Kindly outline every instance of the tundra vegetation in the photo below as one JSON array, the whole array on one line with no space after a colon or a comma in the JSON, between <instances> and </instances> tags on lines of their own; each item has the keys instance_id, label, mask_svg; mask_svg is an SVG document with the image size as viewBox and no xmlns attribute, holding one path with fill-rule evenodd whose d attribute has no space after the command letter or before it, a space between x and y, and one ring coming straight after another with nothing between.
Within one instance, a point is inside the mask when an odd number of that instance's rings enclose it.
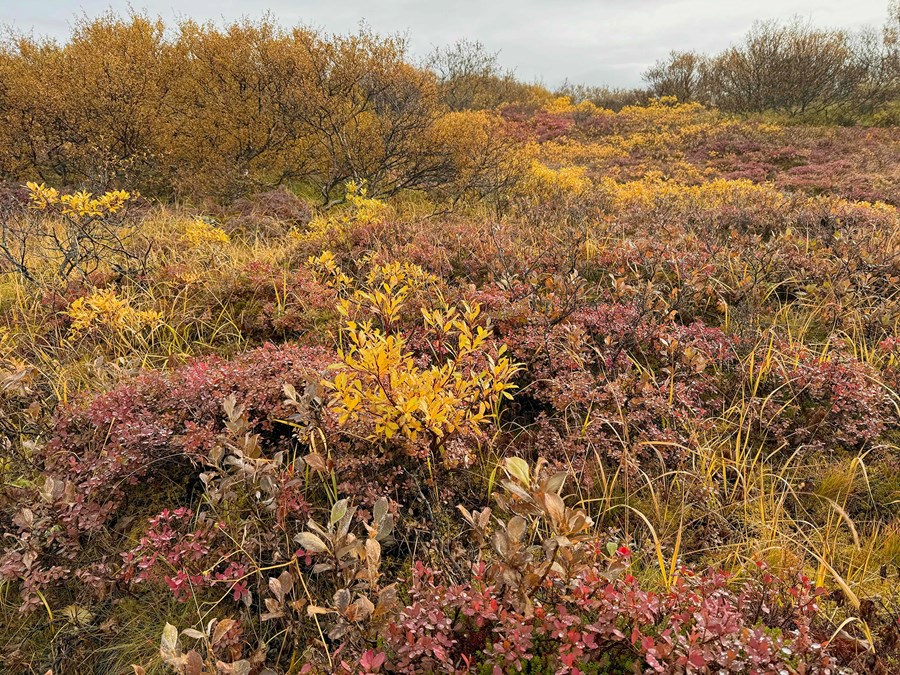
<instances>
[{"instance_id":1,"label":"tundra vegetation","mask_svg":"<svg viewBox=\"0 0 900 675\"><path fill-rule=\"evenodd\" d=\"M281 28L272 18L218 26L185 20L175 26L135 13L81 20L63 45L28 36L9 37L0 50L0 639L3 672L240 674L357 673L891 673L900 670L900 138L897 126L897 16L882 30L852 35L797 25L762 24L721 56L677 55L649 71L647 91L624 92L569 86L558 92L518 81L479 43L461 42L417 63L400 37Z\"/></svg>"}]
</instances>

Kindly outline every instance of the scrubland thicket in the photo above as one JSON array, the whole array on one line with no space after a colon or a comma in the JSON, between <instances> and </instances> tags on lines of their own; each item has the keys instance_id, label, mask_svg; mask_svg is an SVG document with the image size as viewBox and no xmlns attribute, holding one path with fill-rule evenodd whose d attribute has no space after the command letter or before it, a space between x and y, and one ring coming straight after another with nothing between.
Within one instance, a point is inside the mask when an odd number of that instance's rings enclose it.
<instances>
[{"instance_id":1,"label":"scrubland thicket","mask_svg":"<svg viewBox=\"0 0 900 675\"><path fill-rule=\"evenodd\" d=\"M281 29L272 21L166 27L141 15L81 21L65 45L18 38L0 50L0 402L0 670L12 673L712 673L900 673L900 136L897 127L789 125L664 96L613 109L518 82L478 45L464 42L414 66L399 38Z\"/></svg>"},{"instance_id":2,"label":"scrubland thicket","mask_svg":"<svg viewBox=\"0 0 900 675\"><path fill-rule=\"evenodd\" d=\"M888 20L882 28L867 27L859 30L823 29L798 18L787 24L771 21L757 22L743 41L717 54L709 55L692 51L682 52L674 51L644 73L650 94L658 96L677 96L679 100L712 103L724 110L735 112L773 113L808 122L850 123L862 120L867 123L897 125L900 121L900 108L897 103L900 92L900 2L893 0L888 9Z\"/></svg>"}]
</instances>

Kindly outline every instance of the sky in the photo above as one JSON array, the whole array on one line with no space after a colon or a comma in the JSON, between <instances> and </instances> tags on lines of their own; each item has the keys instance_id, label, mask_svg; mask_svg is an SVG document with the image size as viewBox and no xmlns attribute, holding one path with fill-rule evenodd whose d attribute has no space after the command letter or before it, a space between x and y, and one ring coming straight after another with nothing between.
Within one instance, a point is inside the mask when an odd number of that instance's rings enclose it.
<instances>
[{"instance_id":1,"label":"sky","mask_svg":"<svg viewBox=\"0 0 900 675\"><path fill-rule=\"evenodd\" d=\"M266 0L262 3L244 0L43 0L0 0L0 24L12 25L15 29L65 40L74 18L85 13L92 17L110 8L123 13L131 6L170 22L179 17L218 21L261 16L267 9L284 26L309 25L334 33L354 32L363 20L378 33L407 33L412 54L421 57L438 45L448 45L462 38L480 40L492 51L500 51L500 62L523 80L553 87L565 81L619 87L640 86L642 71L671 50L717 51L739 40L756 19L789 19L795 15L821 26L851 28L883 25L889 0L647 0Z\"/></svg>"}]
</instances>

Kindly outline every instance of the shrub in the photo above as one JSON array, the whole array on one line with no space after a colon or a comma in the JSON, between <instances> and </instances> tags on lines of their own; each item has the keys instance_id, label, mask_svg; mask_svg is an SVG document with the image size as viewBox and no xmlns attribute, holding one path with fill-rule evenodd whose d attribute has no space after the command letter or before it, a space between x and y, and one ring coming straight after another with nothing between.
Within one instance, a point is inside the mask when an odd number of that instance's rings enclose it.
<instances>
[{"instance_id":1,"label":"shrub","mask_svg":"<svg viewBox=\"0 0 900 675\"><path fill-rule=\"evenodd\" d=\"M802 348L792 348L783 344L782 356L762 374L765 383L758 393L757 403L759 424L763 433L772 434L775 441L784 447L834 450L840 447L852 450L864 448L880 437L892 417L886 391L875 371L868 366L838 351L825 355Z\"/></svg>"},{"instance_id":2,"label":"shrub","mask_svg":"<svg viewBox=\"0 0 900 675\"><path fill-rule=\"evenodd\" d=\"M232 394L240 399L248 417L248 430L261 435L260 443L270 452L289 447L292 429L283 423L295 410L283 403L283 384L318 381L334 357L324 349L269 345L227 361L219 359L198 360L169 374L154 372L141 375L94 399L67 404L56 413L53 439L39 451L37 460L43 463L43 497L3 525L11 541L1 560L5 579L22 581L24 599L29 606L41 603L34 591L75 574L90 583L108 576L108 557L82 568L75 561L81 553L84 535L104 532L114 516L120 516L139 491L158 489L172 478L186 488L196 471L189 469L217 454L225 427L221 412L222 400Z\"/></svg>"},{"instance_id":3,"label":"shrub","mask_svg":"<svg viewBox=\"0 0 900 675\"><path fill-rule=\"evenodd\" d=\"M561 436L554 442L556 449L541 447L539 453L582 464L592 448L603 458L621 459L625 453L639 460L664 456L680 461L698 432L723 405L723 393L715 375L717 369L728 369L733 360L733 341L721 331L698 323L681 327L637 299L631 302L600 304L576 311L565 321L548 330L532 325L505 337L514 347L513 355L524 360L532 383L531 394L546 406Z\"/></svg>"},{"instance_id":4,"label":"shrub","mask_svg":"<svg viewBox=\"0 0 900 675\"><path fill-rule=\"evenodd\" d=\"M232 203L228 209L228 226L238 231L259 236L272 236L285 233L291 229L301 230L313 219L313 211L309 204L286 189L276 189L241 198Z\"/></svg>"},{"instance_id":5,"label":"shrub","mask_svg":"<svg viewBox=\"0 0 900 675\"><path fill-rule=\"evenodd\" d=\"M150 248L142 235L123 221L123 215L131 194L122 190L111 191L96 197L86 191L64 194L43 184L28 182L31 209L41 213L37 218L24 214L0 214L0 256L6 264L30 281L36 281L50 269L63 281L77 272L83 279L102 268L111 269L121 274L143 271Z\"/></svg>"},{"instance_id":6,"label":"shrub","mask_svg":"<svg viewBox=\"0 0 900 675\"><path fill-rule=\"evenodd\" d=\"M830 672L836 661L816 638L817 599L823 594L803 575L792 581L776 578L763 562L755 563L742 581L712 569L698 575L686 569L673 570L665 590L649 591L630 573L634 553L630 547L596 538L584 510L567 506L562 493L567 474L546 475L540 460L533 468L519 458L508 458L503 466L503 493L497 495L498 512L459 510L470 528L477 559L458 583L444 581L440 573L417 560L398 584L382 584L382 546L390 543L394 522L386 499L377 501L372 512L361 517L368 537L356 537L352 528L355 510L344 499L333 503L325 526L313 519L297 537L310 579L318 579L317 593L331 600L307 606L298 588L299 565L290 562L259 591L266 598L261 623L284 627L297 641L302 627L300 611L305 605L323 641L305 646L302 672L466 672L597 673L632 669L645 672L701 672L718 668L744 672ZM202 557L203 545L190 536L173 541L171 528L160 536L153 530L144 539L159 541L172 559ZM160 653L180 673L201 654L181 651L178 629L167 625ZM186 629L182 636L201 639L212 652L212 633ZM164 514L154 521L155 528L188 514ZM312 603L309 581L302 584ZM234 659L248 652L236 648Z\"/></svg>"},{"instance_id":7,"label":"shrub","mask_svg":"<svg viewBox=\"0 0 900 675\"><path fill-rule=\"evenodd\" d=\"M480 308L476 305L438 309L420 308L425 322L417 341L424 347L416 359L400 323L407 297L425 289L435 279L414 265L387 264L372 270L363 285L341 302L340 311L347 319L333 379L325 384L332 392L329 403L341 426L348 426L373 442L404 445L407 454L442 456L449 464L472 463L467 450L462 457L451 457L450 447L460 446L459 439L479 439L482 426L499 413L500 403L514 387L511 380L517 369L500 346L492 353L489 326L479 325ZM333 257L327 254L311 262L320 269L320 273L338 287L347 287L352 281L335 265Z\"/></svg>"}]
</instances>

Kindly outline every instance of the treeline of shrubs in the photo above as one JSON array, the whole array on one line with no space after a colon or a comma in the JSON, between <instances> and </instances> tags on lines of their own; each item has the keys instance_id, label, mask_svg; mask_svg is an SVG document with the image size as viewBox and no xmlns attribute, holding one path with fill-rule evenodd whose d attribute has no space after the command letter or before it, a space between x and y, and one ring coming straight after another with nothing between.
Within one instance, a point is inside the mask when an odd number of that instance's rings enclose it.
<instances>
[{"instance_id":1,"label":"treeline of shrubs","mask_svg":"<svg viewBox=\"0 0 900 675\"><path fill-rule=\"evenodd\" d=\"M681 101L697 101L729 112L750 113L775 112L791 118L812 122L890 124L900 124L900 2L895 1L890 4L887 22L880 28L870 27L857 31L818 28L799 18L787 23L771 21L756 23L741 42L717 54L708 55L692 51L674 51L643 73L650 96L675 96Z\"/></svg>"},{"instance_id":2,"label":"treeline of shrubs","mask_svg":"<svg viewBox=\"0 0 900 675\"><path fill-rule=\"evenodd\" d=\"M453 53L435 56L434 65L449 64L443 76L411 61L401 36L378 36L364 29L349 35L328 35L306 27L282 28L271 17L219 26L184 20L172 27L143 14L109 15L79 21L64 44L20 34L0 44L0 177L13 181L33 180L98 189L122 185L158 196L216 195L229 198L250 190L291 181L319 193L324 203L348 180L364 181L372 195L388 195L407 188L439 189L454 197L469 190L490 191L500 179L503 149L510 142L497 115L472 110L471 94L465 94L467 77L454 70ZM489 81L492 93L479 97L476 108L494 107L500 97L508 100L530 96L539 89L520 84L508 75L479 74L479 92Z\"/></svg>"}]
</instances>

